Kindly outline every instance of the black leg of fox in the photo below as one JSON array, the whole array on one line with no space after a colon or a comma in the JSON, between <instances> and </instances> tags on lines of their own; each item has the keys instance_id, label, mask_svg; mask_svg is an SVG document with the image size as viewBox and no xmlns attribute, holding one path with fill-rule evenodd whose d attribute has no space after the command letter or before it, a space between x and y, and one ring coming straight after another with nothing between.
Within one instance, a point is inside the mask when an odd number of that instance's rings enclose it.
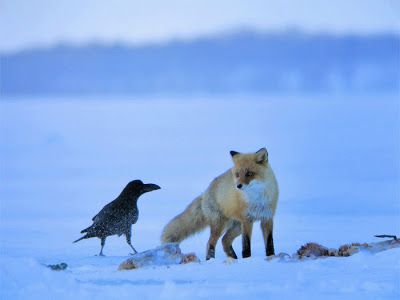
<instances>
[{"instance_id":1,"label":"black leg of fox","mask_svg":"<svg viewBox=\"0 0 400 300\"><path fill-rule=\"evenodd\" d=\"M243 246L242 251L242 256L243 258L247 258L251 256L251 245L250 238L249 236L244 234L242 237L242 242Z\"/></svg>"},{"instance_id":2,"label":"black leg of fox","mask_svg":"<svg viewBox=\"0 0 400 300\"><path fill-rule=\"evenodd\" d=\"M125 233L126 239L126 240L128 244L132 249L135 252L131 254L135 254L137 253L136 249L132 246L131 241L131 232L130 230Z\"/></svg>"},{"instance_id":3,"label":"black leg of fox","mask_svg":"<svg viewBox=\"0 0 400 300\"><path fill-rule=\"evenodd\" d=\"M273 234L273 221L271 220L267 220L269 221L262 221L261 223L261 227L263 235L265 247L266 254L267 256L274 255L275 253L274 249Z\"/></svg>"},{"instance_id":4,"label":"black leg of fox","mask_svg":"<svg viewBox=\"0 0 400 300\"><path fill-rule=\"evenodd\" d=\"M273 235L272 230L268 236L267 244L266 255L268 256L272 255L275 255L273 240Z\"/></svg>"},{"instance_id":5,"label":"black leg of fox","mask_svg":"<svg viewBox=\"0 0 400 300\"><path fill-rule=\"evenodd\" d=\"M207 253L206 258L206 260L208 260L212 258L215 258L215 246L213 245L208 245Z\"/></svg>"},{"instance_id":6,"label":"black leg of fox","mask_svg":"<svg viewBox=\"0 0 400 300\"><path fill-rule=\"evenodd\" d=\"M105 244L106 238L107 237L101 237L101 250L99 254L99 256L105 256L103 253L103 249Z\"/></svg>"},{"instance_id":7,"label":"black leg of fox","mask_svg":"<svg viewBox=\"0 0 400 300\"><path fill-rule=\"evenodd\" d=\"M242 257L245 258L250 257L251 255L251 238L253 222L243 222L242 225Z\"/></svg>"}]
</instances>

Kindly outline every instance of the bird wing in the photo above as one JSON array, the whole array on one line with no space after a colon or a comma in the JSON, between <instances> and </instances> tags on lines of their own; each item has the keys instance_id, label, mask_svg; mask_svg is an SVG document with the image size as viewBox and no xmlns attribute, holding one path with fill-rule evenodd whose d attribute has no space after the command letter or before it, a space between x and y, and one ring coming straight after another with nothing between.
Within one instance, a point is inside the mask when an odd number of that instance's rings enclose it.
<instances>
[{"instance_id":1,"label":"bird wing","mask_svg":"<svg viewBox=\"0 0 400 300\"><path fill-rule=\"evenodd\" d=\"M111 234L118 234L125 230L126 227L128 226L126 220L126 214L127 210L126 205L120 201L114 201L104 206L102 210L93 218L93 223L90 229L91 232L101 232Z\"/></svg>"},{"instance_id":2,"label":"bird wing","mask_svg":"<svg viewBox=\"0 0 400 300\"><path fill-rule=\"evenodd\" d=\"M117 199L114 200L103 207L92 219L92 221L96 222L96 219L102 218L106 215L113 211L113 210L117 203Z\"/></svg>"}]
</instances>

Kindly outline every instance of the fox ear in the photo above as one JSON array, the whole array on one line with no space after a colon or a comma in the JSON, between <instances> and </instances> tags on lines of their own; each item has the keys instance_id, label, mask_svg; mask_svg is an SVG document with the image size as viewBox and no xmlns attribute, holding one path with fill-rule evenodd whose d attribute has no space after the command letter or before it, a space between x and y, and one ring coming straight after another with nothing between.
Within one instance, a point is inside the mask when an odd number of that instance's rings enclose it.
<instances>
[{"instance_id":1,"label":"fox ear","mask_svg":"<svg viewBox=\"0 0 400 300\"><path fill-rule=\"evenodd\" d=\"M266 148L262 148L256 152L256 162L259 164L261 164L265 162L268 162L268 153Z\"/></svg>"},{"instance_id":2,"label":"fox ear","mask_svg":"<svg viewBox=\"0 0 400 300\"><path fill-rule=\"evenodd\" d=\"M233 157L238 154L241 154L239 152L235 151L230 151L231 156Z\"/></svg>"}]
</instances>

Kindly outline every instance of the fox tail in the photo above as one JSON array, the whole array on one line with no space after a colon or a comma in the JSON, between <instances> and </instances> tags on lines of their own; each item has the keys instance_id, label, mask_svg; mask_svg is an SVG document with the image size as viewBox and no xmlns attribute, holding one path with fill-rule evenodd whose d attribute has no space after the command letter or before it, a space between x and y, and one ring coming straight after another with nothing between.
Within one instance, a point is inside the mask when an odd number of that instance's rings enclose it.
<instances>
[{"instance_id":1,"label":"fox tail","mask_svg":"<svg viewBox=\"0 0 400 300\"><path fill-rule=\"evenodd\" d=\"M206 219L201 207L202 199L202 195L193 200L182 213L178 215L174 218L164 227L163 232L161 238L161 243L171 243L175 242L179 243L186 238L204 229L207 225Z\"/></svg>"}]
</instances>

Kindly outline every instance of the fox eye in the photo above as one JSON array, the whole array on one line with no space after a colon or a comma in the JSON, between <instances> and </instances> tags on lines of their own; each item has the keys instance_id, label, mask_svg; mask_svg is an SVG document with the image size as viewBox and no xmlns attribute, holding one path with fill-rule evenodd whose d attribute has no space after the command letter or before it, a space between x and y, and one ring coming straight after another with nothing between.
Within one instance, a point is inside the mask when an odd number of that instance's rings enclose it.
<instances>
[{"instance_id":1,"label":"fox eye","mask_svg":"<svg viewBox=\"0 0 400 300\"><path fill-rule=\"evenodd\" d=\"M253 177L255 175L254 172L249 171L247 172L246 172L245 176L248 177Z\"/></svg>"},{"instance_id":2,"label":"fox eye","mask_svg":"<svg viewBox=\"0 0 400 300\"><path fill-rule=\"evenodd\" d=\"M239 172L235 172L235 175L238 179L240 175Z\"/></svg>"}]
</instances>

